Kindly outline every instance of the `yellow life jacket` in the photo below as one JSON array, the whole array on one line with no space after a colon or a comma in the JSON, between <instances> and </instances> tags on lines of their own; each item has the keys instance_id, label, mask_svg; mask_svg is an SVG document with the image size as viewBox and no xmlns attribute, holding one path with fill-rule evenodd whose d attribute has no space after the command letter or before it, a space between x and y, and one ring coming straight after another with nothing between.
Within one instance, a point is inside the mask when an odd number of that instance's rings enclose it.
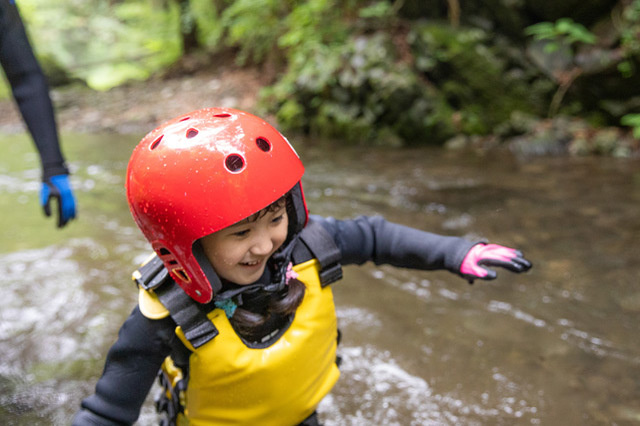
<instances>
[{"instance_id":1,"label":"yellow life jacket","mask_svg":"<svg viewBox=\"0 0 640 426\"><path fill-rule=\"evenodd\" d=\"M233 329L223 310L215 309L207 315L219 332L215 338L196 349L186 338L179 326L176 330L177 335L192 352L189 361L189 380L187 389L185 414L192 426L233 424L286 426L298 424L313 413L319 403L330 391L338 379L339 371L336 365L337 333L337 323L331 287L321 287L319 275L320 266L316 258L294 266L299 280L306 284L305 295L288 329L270 346L263 348L248 348ZM151 292L141 289L139 301L141 312L150 318L160 318L169 314Z\"/></svg>"}]
</instances>

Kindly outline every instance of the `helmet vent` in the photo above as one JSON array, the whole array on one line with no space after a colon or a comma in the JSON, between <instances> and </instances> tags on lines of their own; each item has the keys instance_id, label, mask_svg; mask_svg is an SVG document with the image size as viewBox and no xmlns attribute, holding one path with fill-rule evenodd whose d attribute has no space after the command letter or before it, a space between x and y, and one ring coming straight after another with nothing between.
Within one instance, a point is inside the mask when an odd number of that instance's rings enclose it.
<instances>
[{"instance_id":1,"label":"helmet vent","mask_svg":"<svg viewBox=\"0 0 640 426\"><path fill-rule=\"evenodd\" d=\"M188 120L192 117L188 116L186 117L185 117L179 120L179 122L183 122Z\"/></svg>"},{"instance_id":2,"label":"helmet vent","mask_svg":"<svg viewBox=\"0 0 640 426\"><path fill-rule=\"evenodd\" d=\"M227 118L231 116L230 114L226 113L218 113L220 114L215 114L214 117L223 118Z\"/></svg>"},{"instance_id":3,"label":"helmet vent","mask_svg":"<svg viewBox=\"0 0 640 426\"><path fill-rule=\"evenodd\" d=\"M199 131L197 129L191 128L189 129L188 129L186 133L186 137L189 139L193 138L198 135Z\"/></svg>"},{"instance_id":4,"label":"helmet vent","mask_svg":"<svg viewBox=\"0 0 640 426\"><path fill-rule=\"evenodd\" d=\"M164 136L165 135L161 135L152 142L150 146L150 149L153 150L157 148Z\"/></svg>"},{"instance_id":5,"label":"helmet vent","mask_svg":"<svg viewBox=\"0 0 640 426\"><path fill-rule=\"evenodd\" d=\"M181 280L186 283L189 283L191 280L184 270L183 268L173 268L171 272L177 277Z\"/></svg>"},{"instance_id":6,"label":"helmet vent","mask_svg":"<svg viewBox=\"0 0 640 426\"><path fill-rule=\"evenodd\" d=\"M245 161L241 155L235 154L230 154L225 160L225 166L229 171L233 173L237 173L241 172L245 165Z\"/></svg>"},{"instance_id":7,"label":"helmet vent","mask_svg":"<svg viewBox=\"0 0 640 426\"><path fill-rule=\"evenodd\" d=\"M160 247L158 253L159 256L162 260L170 265L177 265L178 263L173 254L167 249L163 247Z\"/></svg>"},{"instance_id":8,"label":"helmet vent","mask_svg":"<svg viewBox=\"0 0 640 426\"><path fill-rule=\"evenodd\" d=\"M260 137L256 139L256 144L260 150L264 152L268 152L272 149L270 142L264 138Z\"/></svg>"}]
</instances>

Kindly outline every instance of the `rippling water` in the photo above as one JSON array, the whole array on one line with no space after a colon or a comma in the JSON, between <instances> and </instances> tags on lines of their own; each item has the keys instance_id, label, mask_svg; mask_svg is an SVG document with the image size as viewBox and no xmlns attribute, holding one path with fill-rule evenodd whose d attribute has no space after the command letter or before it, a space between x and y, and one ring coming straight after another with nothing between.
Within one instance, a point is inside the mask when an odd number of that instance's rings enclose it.
<instances>
[{"instance_id":1,"label":"rippling water","mask_svg":"<svg viewBox=\"0 0 640 426\"><path fill-rule=\"evenodd\" d=\"M450 273L413 271L367 265L345 269L345 279L334 287L343 339L340 348L342 378L319 408L326 425L481 425L548 424L577 425L640 424L640 270L637 243L640 232L640 162L610 159L519 158L506 154L495 156L428 149L401 150L338 148L302 140L295 145L308 168L303 182L311 212L343 218L363 214L383 214L387 219L439 233L485 239L521 248L536 266L528 275L514 275L501 270L498 280L470 285ZM65 146L80 207L78 220L62 231L54 230L53 219L45 220L37 203L39 165L26 136L0 136L5 155L0 160L0 286L4 302L0 308L0 423L10 425L67 424L82 398L91 392L102 367L105 354L135 302L136 293L129 274L150 250L129 216L123 189L126 162L139 136L65 135ZM149 403L140 419L140 425L153 424L154 416Z\"/></svg>"}]
</instances>

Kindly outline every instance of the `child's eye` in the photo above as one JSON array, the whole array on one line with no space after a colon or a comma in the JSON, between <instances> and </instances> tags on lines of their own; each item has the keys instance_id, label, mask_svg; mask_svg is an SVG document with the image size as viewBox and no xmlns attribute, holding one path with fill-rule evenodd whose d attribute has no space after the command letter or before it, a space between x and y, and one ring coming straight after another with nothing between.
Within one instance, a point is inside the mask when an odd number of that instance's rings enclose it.
<instances>
[{"instance_id":1,"label":"child's eye","mask_svg":"<svg viewBox=\"0 0 640 426\"><path fill-rule=\"evenodd\" d=\"M284 216L284 214L282 214L272 219L272 223L276 224L281 222L283 220Z\"/></svg>"},{"instance_id":2,"label":"child's eye","mask_svg":"<svg viewBox=\"0 0 640 426\"><path fill-rule=\"evenodd\" d=\"M249 230L247 229L245 230L241 230L233 233L232 235L238 237L243 237L249 234Z\"/></svg>"}]
</instances>

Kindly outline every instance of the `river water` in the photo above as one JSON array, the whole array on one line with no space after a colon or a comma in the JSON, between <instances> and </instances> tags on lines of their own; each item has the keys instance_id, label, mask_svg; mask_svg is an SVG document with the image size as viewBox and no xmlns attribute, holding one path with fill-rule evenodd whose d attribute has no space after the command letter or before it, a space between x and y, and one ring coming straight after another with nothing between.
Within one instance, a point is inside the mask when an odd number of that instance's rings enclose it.
<instances>
[{"instance_id":1,"label":"river water","mask_svg":"<svg viewBox=\"0 0 640 426\"><path fill-rule=\"evenodd\" d=\"M639 161L598 158L548 158L425 149L344 148L305 140L294 143L308 169L303 180L310 212L340 218L380 214L393 221L438 233L491 241L520 248L535 266L528 274L517 275L501 270L497 281L469 283L448 272L413 271L368 265L345 268L345 279L334 286L341 331L342 377L333 392L323 401L319 411L326 425L640 425L640 262L638 244L640 233L640 165ZM65 134L65 153L71 160L80 218L62 231L54 229L53 219L44 220L37 201L39 171L37 158L26 135L0 136L0 243L0 423L4 425L67 425L83 397L90 394L119 328L136 302L136 291L129 275L150 251L129 215L123 187L126 162L140 136ZM141 415L139 425L155 424L150 402Z\"/></svg>"}]
</instances>

